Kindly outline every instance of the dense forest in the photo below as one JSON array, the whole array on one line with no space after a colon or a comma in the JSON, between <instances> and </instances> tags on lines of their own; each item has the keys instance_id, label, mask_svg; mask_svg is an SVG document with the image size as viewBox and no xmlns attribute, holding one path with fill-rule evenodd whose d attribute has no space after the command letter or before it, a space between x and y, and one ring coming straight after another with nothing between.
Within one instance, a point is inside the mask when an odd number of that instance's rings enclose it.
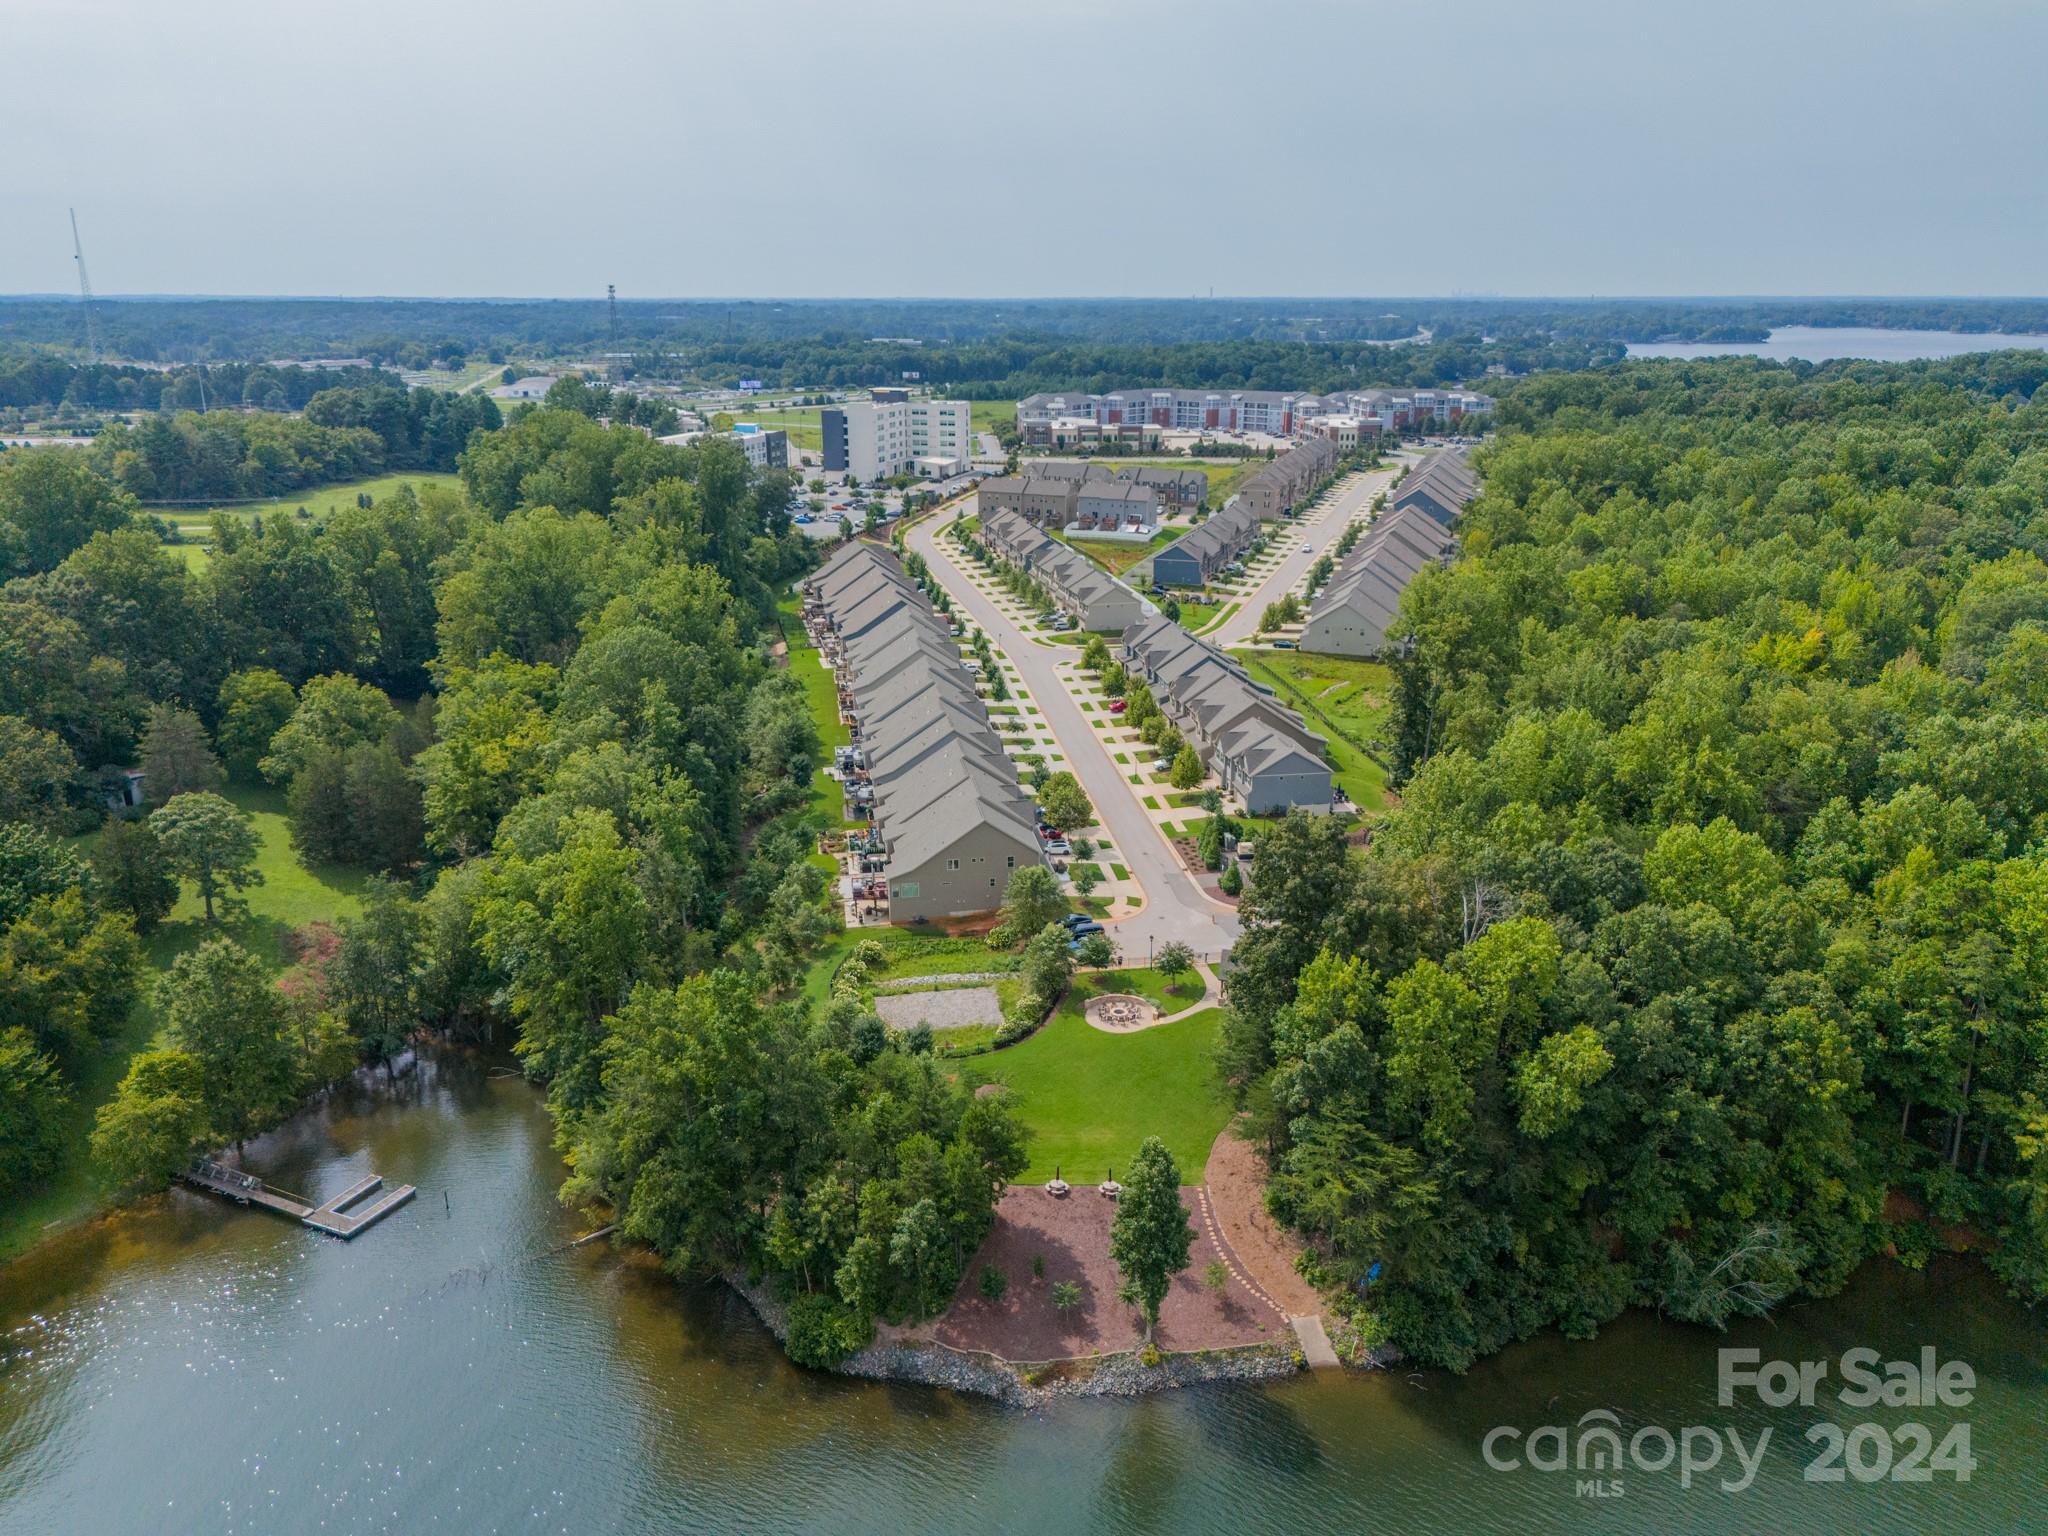
<instances>
[{"instance_id":1,"label":"dense forest","mask_svg":"<svg viewBox=\"0 0 2048 1536\"><path fill-rule=\"evenodd\" d=\"M1234 972L1224 1070L1251 1111L1272 1163L1272 1208L1313 1237L1320 1267L1354 1309L1358 1337L1456 1368L1548 1325L1583 1336L1630 1304L1709 1324L1838 1287L1865 1260L1969 1247L2023 1298L2048 1297L2048 401L2048 357L2010 353L1939 364L1788 369L1749 361L1644 365L1528 381L1510 392L1456 564L1421 576L1405 597L1412 650L1398 665L1389 745L1403 793L1364 854L1347 855L1335 829L1301 818L1262 838Z\"/></svg>"},{"instance_id":2,"label":"dense forest","mask_svg":"<svg viewBox=\"0 0 2048 1536\"><path fill-rule=\"evenodd\" d=\"M45 1174L60 1156L73 1086L139 1006L153 1032L98 1115L91 1153L117 1179L158 1184L195 1149L240 1143L361 1062L388 1060L421 1028L510 1036L548 1098L574 1171L567 1198L602 1203L681 1272L750 1273L788 1295L797 1356L833 1360L866 1340L874 1316L926 1311L949 1292L1022 1158L1020 1129L1003 1106L975 1101L912 1042L890 1036L857 985L812 1010L798 986L837 916L817 864L809 789L821 744L801 685L775 661L778 593L816 557L789 519L790 480L720 441L679 448L569 409L539 407L459 453L462 489L400 490L311 526L289 516L216 520L214 557L196 573L160 544L102 458L68 449L25 450L0 459L0 542L17 574L0 591L0 1198ZM373 873L357 913L286 987L236 924L264 880L249 793L281 796L298 859ZM100 765L135 763L142 769L142 814L109 816ZM184 891L199 909L153 976L145 945ZM327 431L397 431L352 391L326 408Z\"/></svg>"}]
</instances>

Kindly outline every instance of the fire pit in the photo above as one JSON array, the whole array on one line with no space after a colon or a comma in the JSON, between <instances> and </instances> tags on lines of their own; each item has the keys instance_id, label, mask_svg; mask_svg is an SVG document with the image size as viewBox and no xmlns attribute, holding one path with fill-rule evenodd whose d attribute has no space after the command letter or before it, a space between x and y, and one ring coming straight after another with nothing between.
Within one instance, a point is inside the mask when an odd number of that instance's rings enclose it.
<instances>
[{"instance_id":1,"label":"fire pit","mask_svg":"<svg viewBox=\"0 0 2048 1536\"><path fill-rule=\"evenodd\" d=\"M1146 1028L1159 1021L1160 1012L1157 1006L1143 997L1125 994L1109 994L1090 999L1085 1005L1084 1015L1088 1023L1098 1029L1112 1033L1130 1032Z\"/></svg>"}]
</instances>

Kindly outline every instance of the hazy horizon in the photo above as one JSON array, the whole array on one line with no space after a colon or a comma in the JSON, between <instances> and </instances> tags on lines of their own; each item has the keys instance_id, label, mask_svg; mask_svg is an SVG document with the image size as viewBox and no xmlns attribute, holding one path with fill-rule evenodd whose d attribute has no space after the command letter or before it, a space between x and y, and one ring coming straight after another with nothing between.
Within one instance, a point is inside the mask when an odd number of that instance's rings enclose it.
<instances>
[{"instance_id":1,"label":"hazy horizon","mask_svg":"<svg viewBox=\"0 0 2048 1536\"><path fill-rule=\"evenodd\" d=\"M527 0L373 0L318 13L231 0L175 9L131 0L3 0L12 72L37 86L0 96L0 132L22 161L0 194L0 293L75 294L68 208L76 206L95 288L108 296L502 298L690 298L1327 297L2015 297L2038 291L2048 165L2048 9L2007 0L1728 5L1650 12L1612 0L1568 0L1543 10L1479 0L1448 13L1309 0L1255 14L1216 3L1095 6L1067 0L982 12L925 0L791 1L763 17L691 1L653 11L617 0L566 8Z\"/></svg>"}]
</instances>

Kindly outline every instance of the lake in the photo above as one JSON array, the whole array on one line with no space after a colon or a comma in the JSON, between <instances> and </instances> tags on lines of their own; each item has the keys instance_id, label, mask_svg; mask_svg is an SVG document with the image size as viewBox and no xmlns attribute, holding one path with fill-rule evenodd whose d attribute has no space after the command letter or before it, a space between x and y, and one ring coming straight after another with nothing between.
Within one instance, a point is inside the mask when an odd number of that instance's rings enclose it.
<instances>
[{"instance_id":1,"label":"lake","mask_svg":"<svg viewBox=\"0 0 2048 1536\"><path fill-rule=\"evenodd\" d=\"M2048 1527L2048 1344L2041 1321L1999 1297L1972 1265L1870 1270L1850 1292L1720 1336L1634 1314L1585 1344L1545 1337L1453 1378L1433 1373L1325 1374L1262 1388L1206 1388L1130 1402L1065 1402L1031 1413L924 1389L854 1382L798 1371L723 1287L684 1286L602 1244L562 1250L585 1224L553 1199L562 1171L538 1094L500 1063L452 1053L429 1059L392 1091L355 1088L250 1149L249 1163L279 1183L323 1198L371 1170L419 1185L416 1201L348 1245L267 1215L179 1190L55 1239L0 1272L0 1531L12 1533L575 1532L1390 1532L2023 1530ZM1480 1451L1490 1428L1568 1425L1606 1407L1624 1428L1697 1425L1774 1431L1754 1487L1736 1494L1670 1470L1627 1473L1620 1498L1577 1497L1572 1474L1490 1470ZM1903 1359L1925 1345L1974 1367L1978 1384L1969 1407L1860 1411L1716 1405L1716 1349L1725 1342L1778 1358L1830 1360L1859 1343ZM1969 1428L1977 1467L1969 1481L1807 1483L1807 1425L1829 1417Z\"/></svg>"},{"instance_id":2,"label":"lake","mask_svg":"<svg viewBox=\"0 0 2048 1536\"><path fill-rule=\"evenodd\" d=\"M1892 362L1939 358L2003 349L2048 349L2048 335L1972 333L1877 328L1788 326L1773 329L1764 342L1678 343L1628 343L1627 352L1630 358L1695 358L1729 355L1752 355L1779 362L1798 360L1817 362L1846 358Z\"/></svg>"}]
</instances>

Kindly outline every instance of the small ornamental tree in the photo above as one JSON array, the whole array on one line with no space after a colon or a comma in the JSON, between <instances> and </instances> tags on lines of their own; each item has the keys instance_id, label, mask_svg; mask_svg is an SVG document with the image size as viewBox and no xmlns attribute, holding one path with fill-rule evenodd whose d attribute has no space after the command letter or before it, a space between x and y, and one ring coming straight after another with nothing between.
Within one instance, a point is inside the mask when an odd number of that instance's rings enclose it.
<instances>
[{"instance_id":1,"label":"small ornamental tree","mask_svg":"<svg viewBox=\"0 0 2048 1536\"><path fill-rule=\"evenodd\" d=\"M1179 1195L1180 1174L1173 1157L1159 1137L1147 1137L1130 1166L1112 1226L1110 1242L1111 1255L1122 1277L1119 1298L1139 1308L1145 1320L1145 1339L1149 1344L1157 1325L1160 1309L1174 1276L1187 1268L1194 1235L1186 1208Z\"/></svg>"},{"instance_id":2,"label":"small ornamental tree","mask_svg":"<svg viewBox=\"0 0 2048 1536\"><path fill-rule=\"evenodd\" d=\"M1175 940L1164 944L1154 955L1152 966L1167 981L1169 988L1175 987L1179 978L1193 971L1195 960L1191 947L1183 941Z\"/></svg>"},{"instance_id":3,"label":"small ornamental tree","mask_svg":"<svg viewBox=\"0 0 2048 1536\"><path fill-rule=\"evenodd\" d=\"M1188 791L1200 783L1206 772L1200 758L1192 746L1184 744L1173 761L1168 779L1174 788Z\"/></svg>"}]
</instances>

